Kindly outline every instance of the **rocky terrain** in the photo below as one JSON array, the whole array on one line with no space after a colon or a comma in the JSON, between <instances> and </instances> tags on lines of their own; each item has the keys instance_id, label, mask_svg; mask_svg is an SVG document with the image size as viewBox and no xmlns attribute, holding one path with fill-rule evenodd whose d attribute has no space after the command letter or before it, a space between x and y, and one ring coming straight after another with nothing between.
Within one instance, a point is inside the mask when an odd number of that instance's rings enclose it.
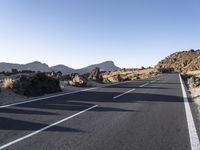
<instances>
[{"instance_id":1,"label":"rocky terrain","mask_svg":"<svg viewBox=\"0 0 200 150\"><path fill-rule=\"evenodd\" d=\"M163 73L168 72L177 71L181 73L189 90L194 101L196 103L200 113L200 49L196 50L191 49L191 50L186 51L182 51L176 52L168 56L164 59L159 62L155 67L156 70Z\"/></svg>"},{"instance_id":2,"label":"rocky terrain","mask_svg":"<svg viewBox=\"0 0 200 150\"><path fill-rule=\"evenodd\" d=\"M183 51L177 52L172 54L168 56L164 59L159 62L159 63L154 67L158 69L163 68L168 69L166 68L171 68L175 70L175 71L179 71L185 73L189 71L200 70L200 50L195 50L191 49L193 50Z\"/></svg>"},{"instance_id":3,"label":"rocky terrain","mask_svg":"<svg viewBox=\"0 0 200 150\"><path fill-rule=\"evenodd\" d=\"M27 100L27 97L40 96L44 95L64 91L62 92L67 92L76 91L84 88L91 87L101 87L110 84L119 82L128 81L151 77L159 73L164 73L176 71L181 72L182 75L191 93L191 95L198 108L200 113L200 50L188 50L174 53L168 56L164 59L159 62L154 68L148 67L150 68L132 69L121 69L115 65L112 61L102 62L104 63L92 65L81 69L74 69L63 65L59 65L51 67L50 68L47 64L43 64L39 62L35 62L23 65L18 64L0 63L0 104L3 104Z\"/></svg>"},{"instance_id":4,"label":"rocky terrain","mask_svg":"<svg viewBox=\"0 0 200 150\"><path fill-rule=\"evenodd\" d=\"M80 69L76 70L63 65L58 65L50 68L47 64L43 64L39 62L35 62L23 65L17 64L0 63L0 71L5 71L0 73L0 100L3 94L5 98L6 93L12 96L20 97L16 95L29 96L36 96L63 91L77 90L77 88L91 87L96 86L102 86L106 84L110 84L120 82L140 79L149 77L155 75L160 72L162 73L175 71L179 71L183 73L186 81L187 82L192 94L196 97L200 97L200 74L198 70L200 70L200 50L191 50L187 51L178 52L174 53L162 60L153 68L146 68L142 67L141 69L121 69L115 65L112 61L109 61L98 64L93 65ZM195 69L197 73L195 75Z\"/></svg>"},{"instance_id":5,"label":"rocky terrain","mask_svg":"<svg viewBox=\"0 0 200 150\"><path fill-rule=\"evenodd\" d=\"M119 70L120 68L115 65L113 61L108 61L98 64L91 65L80 69L77 69L76 72L80 74L84 74L90 72L95 68L100 68L101 71L110 71Z\"/></svg>"},{"instance_id":6,"label":"rocky terrain","mask_svg":"<svg viewBox=\"0 0 200 150\"><path fill-rule=\"evenodd\" d=\"M197 105L196 105L199 112L199 117L200 115L200 70L195 70L197 71L190 71L184 74L182 74L182 78L183 77L188 88L190 93L193 100Z\"/></svg>"},{"instance_id":7,"label":"rocky terrain","mask_svg":"<svg viewBox=\"0 0 200 150\"><path fill-rule=\"evenodd\" d=\"M134 80L144 78L151 76L156 75L154 68L132 69L122 69L111 71L105 71L101 69L96 67L88 73L82 75L77 73L68 74L66 75L59 71L57 72L54 71L50 72L36 72L32 71L28 72L21 72L15 69L8 73L0 73L0 99L1 99L0 103L5 103L7 98L7 101L13 102L18 101L15 99L25 99L24 96L28 97L39 96L64 91L62 92L67 92L79 90L82 88L95 87L101 87L113 83Z\"/></svg>"}]
</instances>

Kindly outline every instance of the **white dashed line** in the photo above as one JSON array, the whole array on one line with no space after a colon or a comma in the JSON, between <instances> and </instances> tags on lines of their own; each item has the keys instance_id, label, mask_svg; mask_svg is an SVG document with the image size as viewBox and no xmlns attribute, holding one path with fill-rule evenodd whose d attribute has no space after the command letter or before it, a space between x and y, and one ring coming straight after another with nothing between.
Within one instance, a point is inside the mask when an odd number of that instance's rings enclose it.
<instances>
[{"instance_id":1,"label":"white dashed line","mask_svg":"<svg viewBox=\"0 0 200 150\"><path fill-rule=\"evenodd\" d=\"M136 89L132 89L128 91L126 91L126 92L121 94L114 97L112 98L114 99L118 98L133 91Z\"/></svg>"},{"instance_id":2,"label":"white dashed line","mask_svg":"<svg viewBox=\"0 0 200 150\"><path fill-rule=\"evenodd\" d=\"M139 86L139 87L143 87L149 84L150 83L146 83L144 84Z\"/></svg>"},{"instance_id":3,"label":"white dashed line","mask_svg":"<svg viewBox=\"0 0 200 150\"><path fill-rule=\"evenodd\" d=\"M96 89L94 88L87 88L89 89L79 90L81 91L76 91L65 93L58 94L50 96L38 98L34 99L21 102L14 103L0 106L0 108L4 108L14 106L28 103L32 102L39 101L51 98L55 98L56 97L68 95L77 93L91 90Z\"/></svg>"},{"instance_id":4,"label":"white dashed line","mask_svg":"<svg viewBox=\"0 0 200 150\"><path fill-rule=\"evenodd\" d=\"M39 133L48 129L61 123L70 119L79 115L92 109L98 106L99 105L95 105L91 107L77 113L61 120L52 124L49 125L36 131L29 134L13 141L1 146L0 145L0 150L1 150L8 147L21 141L31 137Z\"/></svg>"}]
</instances>

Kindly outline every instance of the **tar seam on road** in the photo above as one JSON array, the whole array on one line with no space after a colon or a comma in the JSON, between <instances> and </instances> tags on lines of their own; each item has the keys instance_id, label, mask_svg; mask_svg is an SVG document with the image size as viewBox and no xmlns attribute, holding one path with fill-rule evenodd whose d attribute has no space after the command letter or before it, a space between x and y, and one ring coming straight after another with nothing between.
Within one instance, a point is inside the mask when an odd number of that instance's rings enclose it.
<instances>
[{"instance_id":1,"label":"tar seam on road","mask_svg":"<svg viewBox=\"0 0 200 150\"><path fill-rule=\"evenodd\" d=\"M136 89L132 89L128 91L127 91L124 93L118 95L112 98L115 99L129 93L135 90Z\"/></svg>"},{"instance_id":2,"label":"tar seam on road","mask_svg":"<svg viewBox=\"0 0 200 150\"><path fill-rule=\"evenodd\" d=\"M191 150L200 150L200 145L198 136L197 131L195 126L194 121L191 110L189 102L187 96L184 86L183 81L180 74L179 73L179 77L181 85L181 86L183 97L184 104L185 108L186 115L188 128L190 141L191 146Z\"/></svg>"},{"instance_id":3,"label":"tar seam on road","mask_svg":"<svg viewBox=\"0 0 200 150\"><path fill-rule=\"evenodd\" d=\"M49 125L36 131L29 134L13 141L1 146L0 145L0 150L1 150L10 146L21 141L26 139L39 133L50 128L59 124L72 118L79 115L92 109L98 106L99 105L95 105L91 107L77 113L61 120L52 124Z\"/></svg>"}]
</instances>

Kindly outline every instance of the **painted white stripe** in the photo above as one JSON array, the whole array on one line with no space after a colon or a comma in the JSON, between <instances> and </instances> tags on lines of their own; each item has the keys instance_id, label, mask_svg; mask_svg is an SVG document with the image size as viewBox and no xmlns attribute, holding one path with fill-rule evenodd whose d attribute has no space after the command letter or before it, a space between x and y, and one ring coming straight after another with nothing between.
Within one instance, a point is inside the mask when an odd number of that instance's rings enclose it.
<instances>
[{"instance_id":1,"label":"painted white stripe","mask_svg":"<svg viewBox=\"0 0 200 150\"><path fill-rule=\"evenodd\" d=\"M95 89L96 88L91 88L87 89L76 91L65 93L58 94L50 96L38 98L34 99L21 102L14 103L0 106L0 108L4 108L12 106L14 106L27 103L38 101L47 99L52 98L53 98L66 95L78 93L80 92L87 91Z\"/></svg>"},{"instance_id":2,"label":"painted white stripe","mask_svg":"<svg viewBox=\"0 0 200 150\"><path fill-rule=\"evenodd\" d=\"M114 99L118 98L133 91L136 89L132 89L128 91L127 91L124 93L118 95L112 98Z\"/></svg>"},{"instance_id":3,"label":"painted white stripe","mask_svg":"<svg viewBox=\"0 0 200 150\"><path fill-rule=\"evenodd\" d=\"M37 101L44 100L51 98L60 97L58 96L63 96L67 95L74 94L78 93L92 90L96 89L110 86L115 85L127 83L131 82L135 82L133 81L126 81L124 82L116 83L100 87L97 87L85 89L76 91L69 92L67 93L63 93L50 96L43 97L30 100L28 100L20 102L9 104L4 105L0 105L0 109L3 108L14 106L24 104L33 102Z\"/></svg>"},{"instance_id":4,"label":"painted white stripe","mask_svg":"<svg viewBox=\"0 0 200 150\"><path fill-rule=\"evenodd\" d=\"M81 114L90 110L98 106L99 105L95 105L91 107L77 113L61 120L45 127L38 130L27 135L15 140L4 145L0 146L0 150L1 150L8 147L21 141L31 137L37 134L50 128L57 125L70 119Z\"/></svg>"},{"instance_id":5,"label":"painted white stripe","mask_svg":"<svg viewBox=\"0 0 200 150\"><path fill-rule=\"evenodd\" d=\"M150 83L146 83L144 84L139 86L139 87L143 87L149 84Z\"/></svg>"},{"instance_id":6,"label":"painted white stripe","mask_svg":"<svg viewBox=\"0 0 200 150\"><path fill-rule=\"evenodd\" d=\"M183 98L185 109L187 121L188 128L190 141L191 146L191 150L200 150L200 145L198 136L197 131L195 127L195 126L191 110L187 95L185 89L183 81L180 74L179 73L179 77L181 85L182 90Z\"/></svg>"},{"instance_id":7,"label":"painted white stripe","mask_svg":"<svg viewBox=\"0 0 200 150\"><path fill-rule=\"evenodd\" d=\"M20 102L10 104L4 105L0 105L0 109L3 108L14 106L24 104L33 102L37 101L44 100L51 98L53 98L61 96L73 94L82 92L96 89L101 88L107 87L109 86L122 84L127 83L133 82L136 80L131 80L133 81L128 81L117 83L115 83L108 85L100 87L90 88L77 91L73 91L71 92L58 94L50 96L43 97L30 100L28 100ZM139 79L142 80L144 79Z\"/></svg>"},{"instance_id":8,"label":"painted white stripe","mask_svg":"<svg viewBox=\"0 0 200 150\"><path fill-rule=\"evenodd\" d=\"M97 87L93 88L85 89L81 90L81 92L93 90L97 89L99 87Z\"/></svg>"},{"instance_id":9,"label":"painted white stripe","mask_svg":"<svg viewBox=\"0 0 200 150\"><path fill-rule=\"evenodd\" d=\"M157 82L155 80L153 81L150 82L152 83Z\"/></svg>"}]
</instances>

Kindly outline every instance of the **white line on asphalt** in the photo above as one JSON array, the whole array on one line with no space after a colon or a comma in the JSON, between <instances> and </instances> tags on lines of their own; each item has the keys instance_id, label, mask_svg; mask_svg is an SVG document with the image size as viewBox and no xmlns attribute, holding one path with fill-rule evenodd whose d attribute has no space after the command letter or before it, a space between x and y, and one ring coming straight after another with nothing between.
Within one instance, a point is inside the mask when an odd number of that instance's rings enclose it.
<instances>
[{"instance_id":1,"label":"white line on asphalt","mask_svg":"<svg viewBox=\"0 0 200 150\"><path fill-rule=\"evenodd\" d=\"M31 137L37 134L50 128L59 124L72 118L79 115L92 109L98 106L99 105L95 105L91 107L77 113L61 120L52 124L49 125L36 131L29 134L13 141L1 146L0 145L0 150L1 150L10 146L21 141Z\"/></svg>"},{"instance_id":2,"label":"white line on asphalt","mask_svg":"<svg viewBox=\"0 0 200 150\"><path fill-rule=\"evenodd\" d=\"M112 98L115 99L129 93L135 90L136 89L132 89L128 91L127 91L124 93L118 95Z\"/></svg>"},{"instance_id":3,"label":"white line on asphalt","mask_svg":"<svg viewBox=\"0 0 200 150\"><path fill-rule=\"evenodd\" d=\"M77 91L76 91L65 93L58 94L50 96L42 97L30 100L28 100L20 102L9 104L4 105L0 105L0 109L3 108L14 106L24 104L33 102L47 99L51 98L60 97L58 96L63 96L67 95L74 94L82 92L96 89L110 86L115 85L127 83L132 82L134 82L134 80L130 81L128 81L117 83L115 83L108 85L100 87L90 88Z\"/></svg>"},{"instance_id":4,"label":"white line on asphalt","mask_svg":"<svg viewBox=\"0 0 200 150\"><path fill-rule=\"evenodd\" d=\"M149 84L150 83L146 83L144 84L139 86L139 87L143 87Z\"/></svg>"},{"instance_id":5,"label":"white line on asphalt","mask_svg":"<svg viewBox=\"0 0 200 150\"><path fill-rule=\"evenodd\" d=\"M50 98L54 98L59 96L70 95L68 94L73 94L77 93L91 90L96 89L94 88L88 88L90 89L79 90L81 91L76 91L65 93L58 94L50 96L38 98L26 101L14 103L0 106L0 108L4 108L12 106L14 106L27 103L38 101Z\"/></svg>"},{"instance_id":6,"label":"white line on asphalt","mask_svg":"<svg viewBox=\"0 0 200 150\"><path fill-rule=\"evenodd\" d=\"M191 110L189 102L187 96L184 86L183 81L180 74L179 73L179 77L181 85L183 97L185 109L186 114L187 122L189 133L190 142L191 146L191 150L200 150L200 145L198 136L197 131L195 127L195 126Z\"/></svg>"},{"instance_id":7,"label":"white line on asphalt","mask_svg":"<svg viewBox=\"0 0 200 150\"><path fill-rule=\"evenodd\" d=\"M153 81L149 81L152 83L156 82L154 79Z\"/></svg>"},{"instance_id":8,"label":"white line on asphalt","mask_svg":"<svg viewBox=\"0 0 200 150\"><path fill-rule=\"evenodd\" d=\"M24 104L33 102L47 99L51 98L60 97L58 96L63 96L67 95L74 94L78 93L92 90L96 89L110 86L115 85L127 83L132 82L134 81L126 81L124 82L116 83L100 87L91 88L75 91L70 92L66 93L63 93L50 96L42 97L30 100L28 100L20 102L9 104L4 105L0 105L0 109L3 108L14 106Z\"/></svg>"}]
</instances>

